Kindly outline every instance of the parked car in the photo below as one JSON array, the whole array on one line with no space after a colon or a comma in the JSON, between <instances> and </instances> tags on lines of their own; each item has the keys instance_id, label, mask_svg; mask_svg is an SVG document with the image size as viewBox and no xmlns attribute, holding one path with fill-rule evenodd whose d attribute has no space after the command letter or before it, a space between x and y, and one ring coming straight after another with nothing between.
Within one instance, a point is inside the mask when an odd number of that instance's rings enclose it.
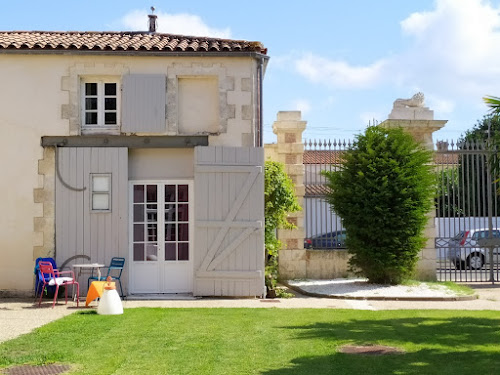
<instances>
[{"instance_id":1,"label":"parked car","mask_svg":"<svg viewBox=\"0 0 500 375\"><path fill-rule=\"evenodd\" d=\"M342 230L340 231L335 231L317 235L310 238L306 238L304 241L304 249L310 249L312 248L317 249L340 249L345 248L346 230Z\"/></svg>"},{"instance_id":2,"label":"parked car","mask_svg":"<svg viewBox=\"0 0 500 375\"><path fill-rule=\"evenodd\" d=\"M489 238L489 229L485 228L473 229L465 231L461 231L449 241L450 250L448 255L450 260L455 266L458 269L470 269L477 270L483 268L484 264L490 263L489 248L481 247L480 241ZM493 250L494 262L496 265L499 261L500 247L494 247ZM495 238L500 239L500 228L493 228L492 237Z\"/></svg>"}]
</instances>

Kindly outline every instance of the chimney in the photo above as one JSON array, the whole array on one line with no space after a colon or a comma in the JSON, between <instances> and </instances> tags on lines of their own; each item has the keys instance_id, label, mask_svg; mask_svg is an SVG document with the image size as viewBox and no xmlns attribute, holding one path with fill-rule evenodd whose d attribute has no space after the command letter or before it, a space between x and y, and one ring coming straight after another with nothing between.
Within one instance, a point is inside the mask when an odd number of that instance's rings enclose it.
<instances>
[{"instance_id":1,"label":"chimney","mask_svg":"<svg viewBox=\"0 0 500 375\"><path fill-rule=\"evenodd\" d=\"M149 16L148 14L149 20L148 19L149 27L149 32L151 33L155 33L157 28L157 15L151 14ZM151 10L153 14L155 10L155 9L152 5Z\"/></svg>"}]
</instances>

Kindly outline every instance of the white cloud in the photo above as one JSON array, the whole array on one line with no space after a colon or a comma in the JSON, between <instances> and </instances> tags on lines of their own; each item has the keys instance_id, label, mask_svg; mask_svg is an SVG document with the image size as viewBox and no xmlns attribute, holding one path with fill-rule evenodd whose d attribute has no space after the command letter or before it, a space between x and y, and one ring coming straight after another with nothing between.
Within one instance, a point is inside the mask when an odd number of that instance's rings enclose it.
<instances>
[{"instance_id":1,"label":"white cloud","mask_svg":"<svg viewBox=\"0 0 500 375\"><path fill-rule=\"evenodd\" d=\"M408 39L405 48L384 59L379 59L369 64L356 66L346 61L329 59L311 54L304 54L295 65L296 71L310 81L339 89L360 89L384 87L408 88L419 87L430 99L431 95L446 99L433 99L432 104L447 112L453 110L457 98L468 99L481 97L485 95L500 95L500 12L486 0L436 0L434 10L414 13L400 22L402 35Z\"/></svg>"},{"instance_id":2,"label":"white cloud","mask_svg":"<svg viewBox=\"0 0 500 375\"><path fill-rule=\"evenodd\" d=\"M426 101L425 105L441 115L448 114L452 113L455 110L456 104L453 100L443 98L436 95L427 95L425 101Z\"/></svg>"},{"instance_id":3,"label":"white cloud","mask_svg":"<svg viewBox=\"0 0 500 375\"><path fill-rule=\"evenodd\" d=\"M334 87L349 88L365 88L373 86L380 81L381 75L385 66L385 61L378 61L368 66L352 66L343 61L335 61L311 54L307 54L298 60L295 65L298 72L313 82L324 83Z\"/></svg>"},{"instance_id":4,"label":"white cloud","mask_svg":"<svg viewBox=\"0 0 500 375\"><path fill-rule=\"evenodd\" d=\"M500 15L499 10L492 7L489 2L482 0L437 0L435 9L431 12L422 12L414 13L400 23L403 33L409 36L412 41L412 45L396 59L394 63L407 66L413 63L414 67L403 73L407 80L415 81L420 75L424 83L434 82L434 84L448 85L451 90L464 94L485 95L481 91L489 87L498 87L500 68ZM493 79L495 85L491 85Z\"/></svg>"},{"instance_id":5,"label":"white cloud","mask_svg":"<svg viewBox=\"0 0 500 375\"><path fill-rule=\"evenodd\" d=\"M301 111L303 115L310 111L311 109L311 105L309 101L305 99L297 99L292 103L292 107L296 110Z\"/></svg>"},{"instance_id":6,"label":"white cloud","mask_svg":"<svg viewBox=\"0 0 500 375\"><path fill-rule=\"evenodd\" d=\"M192 36L203 36L223 38L231 38L231 32L230 28L221 29L213 28L204 23L200 16L189 14L170 14L162 12L157 12L158 32L165 33L178 34ZM121 22L126 29L137 31L144 31L148 30L148 21L147 12L136 10L128 13L121 20Z\"/></svg>"}]
</instances>

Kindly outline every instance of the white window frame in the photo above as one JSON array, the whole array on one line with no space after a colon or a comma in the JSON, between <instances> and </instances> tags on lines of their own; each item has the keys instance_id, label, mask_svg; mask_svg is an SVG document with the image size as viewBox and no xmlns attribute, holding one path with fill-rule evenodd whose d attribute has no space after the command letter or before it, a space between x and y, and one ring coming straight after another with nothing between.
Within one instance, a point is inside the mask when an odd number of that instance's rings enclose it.
<instances>
[{"instance_id":1,"label":"white window frame","mask_svg":"<svg viewBox=\"0 0 500 375\"><path fill-rule=\"evenodd\" d=\"M82 77L80 81L80 88L81 126L82 133L86 134L99 133L119 134L119 132L121 121L121 83L118 77ZM86 98L88 97L86 94L86 83L97 83L97 124L86 124ZM116 95L111 97L116 98L116 110L105 110L105 83L112 83L116 84ZM116 124L105 124L105 112L116 112Z\"/></svg>"},{"instance_id":2,"label":"white window frame","mask_svg":"<svg viewBox=\"0 0 500 375\"><path fill-rule=\"evenodd\" d=\"M91 189L90 194L90 212L95 213L110 213L112 210L112 177L111 173L90 173L90 184ZM98 195L108 195L108 209L94 209L94 196ZM94 177L109 177L108 186L108 190L94 190Z\"/></svg>"}]
</instances>

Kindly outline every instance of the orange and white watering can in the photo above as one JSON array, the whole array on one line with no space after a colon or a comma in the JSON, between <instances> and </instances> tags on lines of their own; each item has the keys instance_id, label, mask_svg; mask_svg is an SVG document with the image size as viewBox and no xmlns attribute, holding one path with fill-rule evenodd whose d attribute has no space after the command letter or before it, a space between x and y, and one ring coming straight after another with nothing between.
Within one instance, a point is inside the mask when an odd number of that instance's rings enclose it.
<instances>
[{"instance_id":1,"label":"orange and white watering can","mask_svg":"<svg viewBox=\"0 0 500 375\"><path fill-rule=\"evenodd\" d=\"M109 275L104 286L102 295L97 309L97 313L103 315L116 315L123 314L123 307L122 302L113 282L112 284L112 279Z\"/></svg>"}]
</instances>

